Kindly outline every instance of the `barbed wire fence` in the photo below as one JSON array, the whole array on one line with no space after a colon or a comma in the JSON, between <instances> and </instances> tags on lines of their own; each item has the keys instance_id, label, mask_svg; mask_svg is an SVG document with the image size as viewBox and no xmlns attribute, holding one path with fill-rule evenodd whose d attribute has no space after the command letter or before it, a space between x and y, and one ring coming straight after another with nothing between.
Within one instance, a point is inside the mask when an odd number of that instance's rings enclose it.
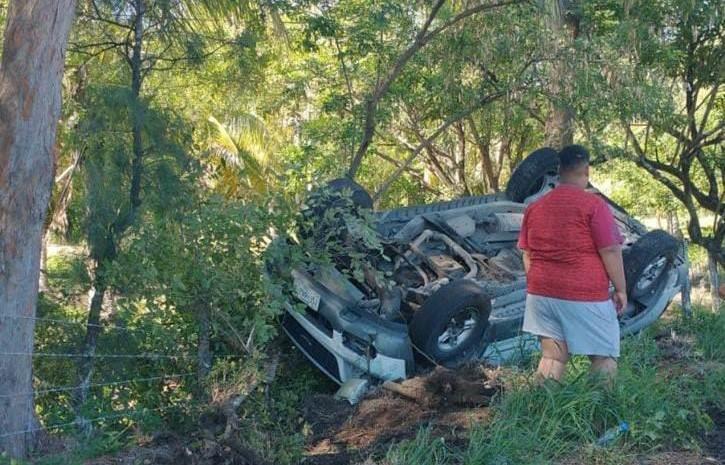
<instances>
[{"instance_id":1,"label":"barbed wire fence","mask_svg":"<svg viewBox=\"0 0 725 465\"><path fill-rule=\"evenodd\" d=\"M94 425L104 424L109 425L113 422L137 420L152 415L159 415L174 409L190 410L195 407L191 393L198 384L198 371L193 368L198 362L198 353L185 352L178 353L129 350L131 336L140 340L155 332L154 336L171 335L170 326L144 320L141 326L136 327L107 324L89 324L69 319L7 315L0 314L0 325L5 320L27 320L36 323L36 352L8 352L0 353L1 358L32 357L34 370L34 388L29 392L0 392L0 399L10 400L28 398L32 400L37 421L27 421L28 428L12 431L0 431L0 439L22 435L32 435L43 432L49 433L91 432ZM53 325L54 329L61 327L81 327L75 336L82 337L85 329L90 326L102 329L97 347L108 352L90 354L67 350L39 350L37 336L39 331L38 324ZM75 362L81 359L94 359L96 367L93 372L95 381L82 385L77 378L75 369L65 370L60 364L62 360ZM46 385L46 381L37 377L37 372L49 371L47 366L37 370L41 360L54 365L69 381L62 385ZM83 389L96 393L85 402L92 405L79 415L78 406L73 404L72 395ZM223 354L211 356L213 361L240 359L244 354ZM65 337L64 341L55 341L59 347L81 346L61 330ZM123 333L123 339L109 344L102 340L103 335L108 335ZM134 362L131 367L112 366L114 362ZM64 399L47 400L54 395L65 395ZM43 346L53 346L53 341L45 340ZM157 363L149 367L148 362L164 362L160 367ZM125 395L120 391L127 388Z\"/></svg>"}]
</instances>

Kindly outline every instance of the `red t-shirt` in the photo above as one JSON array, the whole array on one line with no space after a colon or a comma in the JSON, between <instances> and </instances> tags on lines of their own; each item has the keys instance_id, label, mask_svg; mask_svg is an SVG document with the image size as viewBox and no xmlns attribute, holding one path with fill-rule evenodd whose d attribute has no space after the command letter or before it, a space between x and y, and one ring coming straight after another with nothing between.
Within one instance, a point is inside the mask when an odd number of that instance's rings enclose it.
<instances>
[{"instance_id":1,"label":"red t-shirt","mask_svg":"<svg viewBox=\"0 0 725 465\"><path fill-rule=\"evenodd\" d=\"M609 278L597 250L622 243L622 238L606 201L597 195L571 185L560 185L552 191L528 207L525 212L519 238L518 246L529 253L530 267L527 277L527 291L532 294L568 300L583 301L603 301L609 299Z\"/></svg>"}]
</instances>

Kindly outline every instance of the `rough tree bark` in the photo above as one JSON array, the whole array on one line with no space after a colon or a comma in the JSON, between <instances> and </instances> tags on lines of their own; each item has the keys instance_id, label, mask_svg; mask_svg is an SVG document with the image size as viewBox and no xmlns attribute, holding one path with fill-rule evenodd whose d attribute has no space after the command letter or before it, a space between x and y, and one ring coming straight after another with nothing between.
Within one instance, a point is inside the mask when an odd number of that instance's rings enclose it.
<instances>
[{"instance_id":1,"label":"rough tree bark","mask_svg":"<svg viewBox=\"0 0 725 465\"><path fill-rule=\"evenodd\" d=\"M573 143L575 113L573 108L566 102L572 91L572 80L573 72L571 63L567 60L566 51L577 37L579 33L579 20L573 12L573 0L554 0L547 3L548 7L547 18L551 31L554 35L552 42L552 49L556 52L548 74L548 91L551 101L551 108L547 116L545 124L545 145L558 149Z\"/></svg>"},{"instance_id":2,"label":"rough tree bark","mask_svg":"<svg viewBox=\"0 0 725 465\"><path fill-rule=\"evenodd\" d=\"M55 165L54 143L61 102L61 83L67 39L75 9L75 0L14 0L9 5L0 73L0 354L16 353L21 355L0 355L0 394L20 393L29 395L10 398L0 398L0 451L12 457L26 456L32 434L11 434L30 429L35 425L32 390L32 358L34 322L37 300L42 230L50 197Z\"/></svg>"},{"instance_id":3,"label":"rough tree bark","mask_svg":"<svg viewBox=\"0 0 725 465\"><path fill-rule=\"evenodd\" d=\"M720 310L720 298L719 291L720 285L718 265L716 256L712 253L708 253L708 263L709 279L711 288L712 308L713 312L716 312Z\"/></svg>"}]
</instances>

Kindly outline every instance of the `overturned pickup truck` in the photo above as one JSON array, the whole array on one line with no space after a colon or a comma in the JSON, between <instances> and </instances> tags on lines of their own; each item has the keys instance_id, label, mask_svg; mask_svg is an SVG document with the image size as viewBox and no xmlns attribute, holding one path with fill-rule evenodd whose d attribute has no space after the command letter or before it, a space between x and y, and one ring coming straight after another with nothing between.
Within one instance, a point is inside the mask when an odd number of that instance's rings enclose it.
<instances>
[{"instance_id":1,"label":"overturned pickup truck","mask_svg":"<svg viewBox=\"0 0 725 465\"><path fill-rule=\"evenodd\" d=\"M537 340L521 332L526 294L526 281L521 254L516 245L525 207L558 185L558 156L553 149L544 148L531 153L513 172L505 194L485 195L373 213L375 233L384 247L384 259L371 257L369 263L373 270L389 278L393 285L381 286L370 272L356 279L341 271L345 264L295 266L290 273L293 281L282 328L295 344L321 371L340 384L355 378L391 380L404 379L432 363L453 366L475 359L498 364L518 360L536 348ZM650 231L595 189L590 188L608 201L624 239L624 261L629 302L620 320L622 335L638 332L658 319L688 277L681 242L660 230ZM372 208L370 196L355 182L341 179L328 183L327 191L344 193L356 208ZM312 214L322 215L319 205Z\"/></svg>"}]
</instances>

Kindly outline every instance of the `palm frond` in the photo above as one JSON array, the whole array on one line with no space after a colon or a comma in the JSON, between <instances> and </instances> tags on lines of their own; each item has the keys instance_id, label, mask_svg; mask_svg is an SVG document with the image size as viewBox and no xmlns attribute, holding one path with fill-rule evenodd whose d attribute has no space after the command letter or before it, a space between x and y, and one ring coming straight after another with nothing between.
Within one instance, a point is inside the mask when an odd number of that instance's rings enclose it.
<instances>
[{"instance_id":1,"label":"palm frond","mask_svg":"<svg viewBox=\"0 0 725 465\"><path fill-rule=\"evenodd\" d=\"M263 120L253 114L246 114L232 120L228 124L223 124L213 117L209 117L210 137L210 143L209 154L217 157L222 163L223 172L219 179L225 186L223 190L227 191L231 190L238 191L237 187L231 187L232 177L242 178L250 189L259 192L266 188L269 176L273 174L271 163L273 151L276 145L273 137L267 129Z\"/></svg>"}]
</instances>

